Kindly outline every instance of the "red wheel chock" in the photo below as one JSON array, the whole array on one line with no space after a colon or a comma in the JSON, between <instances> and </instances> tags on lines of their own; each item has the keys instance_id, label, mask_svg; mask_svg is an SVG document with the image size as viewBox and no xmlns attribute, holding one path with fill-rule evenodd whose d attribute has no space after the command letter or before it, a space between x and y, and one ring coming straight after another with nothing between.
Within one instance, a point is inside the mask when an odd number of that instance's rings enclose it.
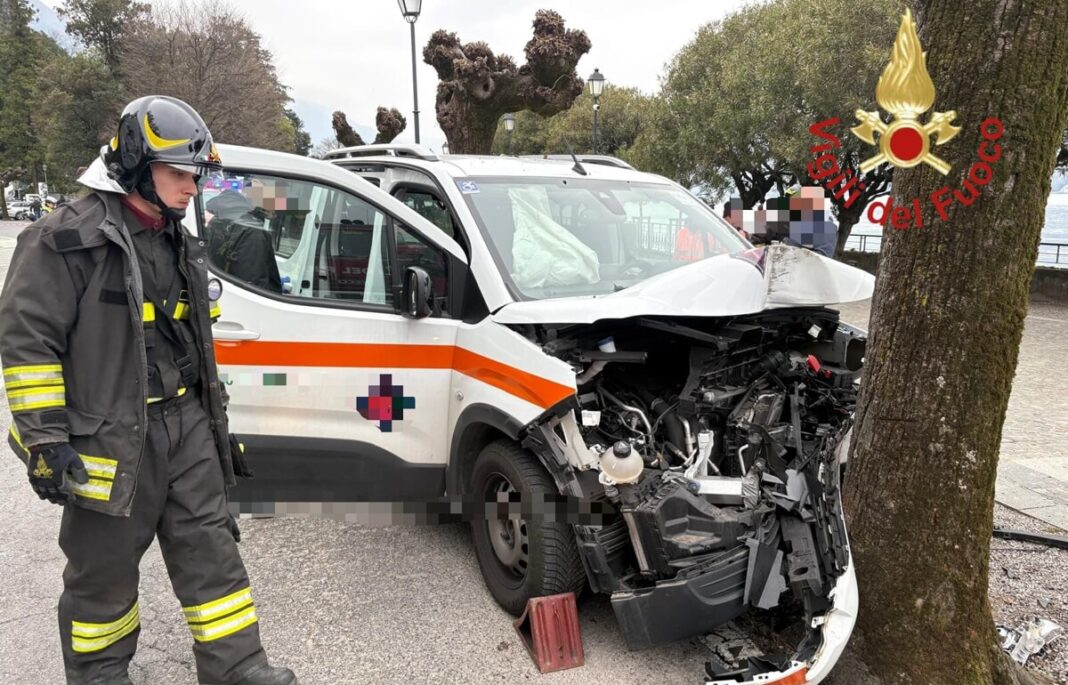
<instances>
[{"instance_id":1,"label":"red wheel chock","mask_svg":"<svg viewBox=\"0 0 1068 685\"><path fill-rule=\"evenodd\" d=\"M575 593L570 592L549 596L530 598L522 616L513 622L518 635L541 673L545 673L584 666L584 653L579 626Z\"/></svg>"}]
</instances>

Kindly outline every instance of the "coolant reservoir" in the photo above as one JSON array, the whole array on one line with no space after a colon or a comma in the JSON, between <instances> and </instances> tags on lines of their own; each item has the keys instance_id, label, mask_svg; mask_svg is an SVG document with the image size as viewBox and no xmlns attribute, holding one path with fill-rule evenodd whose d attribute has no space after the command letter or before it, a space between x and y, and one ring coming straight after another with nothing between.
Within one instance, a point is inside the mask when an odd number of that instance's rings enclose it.
<instances>
[{"instance_id":1,"label":"coolant reservoir","mask_svg":"<svg viewBox=\"0 0 1068 685\"><path fill-rule=\"evenodd\" d=\"M640 455L632 449L631 445L625 441L618 441L611 450L607 450L600 456L600 465L603 481L613 484L623 484L637 481L644 467L643 461Z\"/></svg>"}]
</instances>

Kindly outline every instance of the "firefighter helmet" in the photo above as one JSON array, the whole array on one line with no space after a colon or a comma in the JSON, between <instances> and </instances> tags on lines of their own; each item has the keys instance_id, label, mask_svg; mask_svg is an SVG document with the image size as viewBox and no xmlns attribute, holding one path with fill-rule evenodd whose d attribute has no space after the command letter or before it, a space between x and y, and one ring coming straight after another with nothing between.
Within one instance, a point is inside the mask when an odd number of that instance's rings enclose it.
<instances>
[{"instance_id":1,"label":"firefighter helmet","mask_svg":"<svg viewBox=\"0 0 1068 685\"><path fill-rule=\"evenodd\" d=\"M180 219L184 212L166 207L156 194L150 170L150 164L163 163L187 170L198 175L221 169L221 160L211 134L200 115L188 104L178 99L164 96L146 96L133 101L126 106L120 118L117 135L100 152L109 176L127 193L136 190L147 200L159 206L165 215Z\"/></svg>"}]
</instances>

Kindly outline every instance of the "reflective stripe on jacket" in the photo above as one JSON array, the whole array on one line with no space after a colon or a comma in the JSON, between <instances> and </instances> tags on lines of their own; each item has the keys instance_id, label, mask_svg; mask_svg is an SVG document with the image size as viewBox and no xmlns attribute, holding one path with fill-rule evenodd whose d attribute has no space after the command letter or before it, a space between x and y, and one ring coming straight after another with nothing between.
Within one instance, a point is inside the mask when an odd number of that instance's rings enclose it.
<instances>
[{"instance_id":1,"label":"reflective stripe on jacket","mask_svg":"<svg viewBox=\"0 0 1068 685\"><path fill-rule=\"evenodd\" d=\"M127 229L123 225L119 195L94 191L89 196L60 208L20 233L0 298L0 359L13 420L9 443L24 461L30 448L45 443L68 442L88 460L92 487L76 493L75 504L111 515L128 515L145 440L147 372L145 345L145 309L140 272ZM208 301L205 243L182 230L181 252L189 290L189 319L204 352L201 356L202 404L211 419L226 484L234 483L223 397L220 390L211 335L212 304Z\"/></svg>"}]
</instances>

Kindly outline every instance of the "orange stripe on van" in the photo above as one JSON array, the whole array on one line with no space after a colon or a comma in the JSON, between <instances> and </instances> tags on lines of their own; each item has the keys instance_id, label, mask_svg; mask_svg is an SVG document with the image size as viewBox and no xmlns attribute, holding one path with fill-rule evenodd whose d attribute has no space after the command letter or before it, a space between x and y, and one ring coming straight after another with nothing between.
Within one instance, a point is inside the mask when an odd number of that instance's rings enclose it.
<instances>
[{"instance_id":1,"label":"orange stripe on van","mask_svg":"<svg viewBox=\"0 0 1068 685\"><path fill-rule=\"evenodd\" d=\"M451 369L488 384L531 403L547 408L572 395L574 389L456 346L445 345L330 343L248 341L236 345L215 343L216 362L223 365L359 368Z\"/></svg>"}]
</instances>

